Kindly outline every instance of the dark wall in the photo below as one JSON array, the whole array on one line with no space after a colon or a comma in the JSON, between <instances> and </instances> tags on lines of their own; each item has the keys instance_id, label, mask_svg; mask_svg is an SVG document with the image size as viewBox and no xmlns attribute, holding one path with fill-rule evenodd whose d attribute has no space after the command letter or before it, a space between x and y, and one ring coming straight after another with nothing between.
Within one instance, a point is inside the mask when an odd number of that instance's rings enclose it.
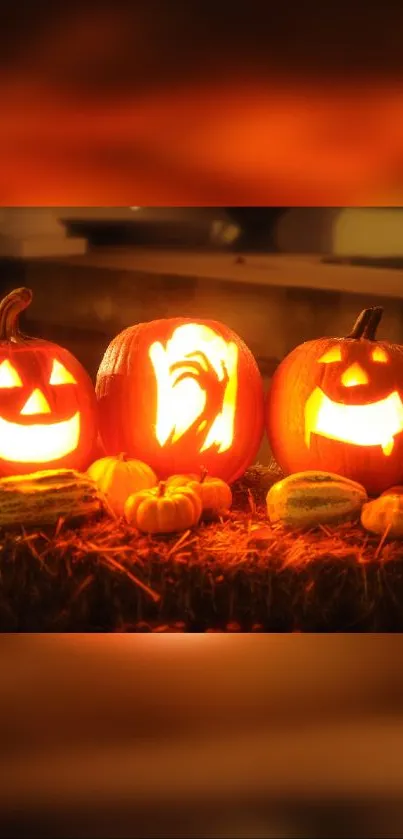
<instances>
[{"instance_id":1,"label":"dark wall","mask_svg":"<svg viewBox=\"0 0 403 839\"><path fill-rule=\"evenodd\" d=\"M403 10L397 3L393 14L388 13L387 7L366 3L349 4L348 10L338 3L276 5L252 1L247 4L223 3L210 6L198 1L178 0L173 4L154 0L139 0L134 4L114 2L79 3L73 0L66 4L48 2L25 4L23 15L18 3L3 0L0 16L0 65L12 72L18 64L31 76L42 74L57 84L64 83L102 89L106 84L117 87L170 82L216 74L235 74L242 78L248 70L271 78L273 72L289 75L302 72L348 78L353 74L396 75L402 66L401 37Z\"/></svg>"}]
</instances>

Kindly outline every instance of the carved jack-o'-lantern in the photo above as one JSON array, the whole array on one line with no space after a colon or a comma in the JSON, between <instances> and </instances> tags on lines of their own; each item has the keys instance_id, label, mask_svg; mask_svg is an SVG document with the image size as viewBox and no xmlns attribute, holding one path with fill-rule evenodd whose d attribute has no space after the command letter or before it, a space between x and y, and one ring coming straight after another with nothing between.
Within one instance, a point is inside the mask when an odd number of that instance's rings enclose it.
<instances>
[{"instance_id":1,"label":"carved jack-o'-lantern","mask_svg":"<svg viewBox=\"0 0 403 839\"><path fill-rule=\"evenodd\" d=\"M172 318L136 325L125 330L112 340L98 370L96 389L99 402L100 431L106 452L112 455L124 450L131 457L141 459L150 465L161 479L176 473L198 472L203 465L211 474L231 482L241 475L254 459L261 441L264 424L264 413L262 381L254 358L241 339L227 327L215 321Z\"/></svg>"},{"instance_id":2,"label":"carved jack-o'-lantern","mask_svg":"<svg viewBox=\"0 0 403 839\"><path fill-rule=\"evenodd\" d=\"M343 339L325 338L309 341L295 348L281 363L274 374L268 398L267 421L268 436L274 457L286 474L312 469L331 471L358 481L372 494L377 494L389 486L403 481L403 346L376 341L376 333L383 311L380 307L363 310L349 336Z\"/></svg>"},{"instance_id":3,"label":"carved jack-o'-lantern","mask_svg":"<svg viewBox=\"0 0 403 839\"><path fill-rule=\"evenodd\" d=\"M0 474L22 474L45 468L72 468L80 470L87 467L93 455L96 436L96 401L94 389L89 377L79 362L67 350L47 341L23 336L18 329L19 314L31 303L32 293L29 289L21 288L10 293L0 304Z\"/></svg>"}]
</instances>

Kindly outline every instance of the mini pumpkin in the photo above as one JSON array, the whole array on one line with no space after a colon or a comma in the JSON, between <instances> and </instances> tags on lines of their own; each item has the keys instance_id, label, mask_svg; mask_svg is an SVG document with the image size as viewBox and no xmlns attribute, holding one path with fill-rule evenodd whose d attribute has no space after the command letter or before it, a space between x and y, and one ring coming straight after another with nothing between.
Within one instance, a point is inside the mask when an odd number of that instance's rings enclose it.
<instances>
[{"instance_id":1,"label":"mini pumpkin","mask_svg":"<svg viewBox=\"0 0 403 839\"><path fill-rule=\"evenodd\" d=\"M94 462L88 469L88 475L94 480L101 491L106 497L110 506L115 513L120 516L124 514L124 505L128 497L135 492L157 486L157 477L151 468L141 461L130 459L123 453L116 457L112 456L102 458Z\"/></svg>"},{"instance_id":2,"label":"mini pumpkin","mask_svg":"<svg viewBox=\"0 0 403 839\"><path fill-rule=\"evenodd\" d=\"M323 470L337 473L362 484L370 495L376 495L394 484L403 483L403 347L376 339L376 333L383 311L379 306L363 310L347 338L323 338L309 341L295 348L281 363L274 374L269 392L267 410L267 430L272 453L285 475L308 470Z\"/></svg>"},{"instance_id":3,"label":"mini pumpkin","mask_svg":"<svg viewBox=\"0 0 403 839\"><path fill-rule=\"evenodd\" d=\"M96 386L99 408L101 435L107 454L115 454L124 449L130 457L144 459L163 480L179 472L199 472L203 464L209 472L231 483L244 473L257 454L264 428L264 407L262 379L252 354L240 338L226 326L215 321L173 318L159 320L130 327L114 338L107 349L98 371Z\"/></svg>"},{"instance_id":4,"label":"mini pumpkin","mask_svg":"<svg viewBox=\"0 0 403 839\"><path fill-rule=\"evenodd\" d=\"M394 493L390 492L370 501L363 506L361 516L361 524L367 531L393 539L399 539L403 538L403 498L401 493Z\"/></svg>"},{"instance_id":5,"label":"mini pumpkin","mask_svg":"<svg viewBox=\"0 0 403 839\"><path fill-rule=\"evenodd\" d=\"M403 495L403 485L394 485L383 492L381 493L381 497L385 496L394 495Z\"/></svg>"},{"instance_id":6,"label":"mini pumpkin","mask_svg":"<svg viewBox=\"0 0 403 839\"><path fill-rule=\"evenodd\" d=\"M7 295L0 304L0 475L26 474L43 469L73 469L81 471L87 468L92 459L97 437L97 409L94 389L89 376L75 357L64 348L45 340L24 336L19 329L19 315L31 304L32 292L26 288L19 288Z\"/></svg>"},{"instance_id":7,"label":"mini pumpkin","mask_svg":"<svg viewBox=\"0 0 403 839\"><path fill-rule=\"evenodd\" d=\"M230 487L226 482L219 478L208 476L207 469L202 469L199 477L192 475L180 475L169 478L167 482L167 486L187 486L199 493L202 502L203 514L205 518L210 518L218 516L230 509L232 502L232 493Z\"/></svg>"},{"instance_id":8,"label":"mini pumpkin","mask_svg":"<svg viewBox=\"0 0 403 839\"><path fill-rule=\"evenodd\" d=\"M168 533L185 530L194 526L199 522L202 511L202 504L199 494L189 487L167 487L163 481L155 488L141 491L133 494L126 500L124 511L127 522L145 533Z\"/></svg>"},{"instance_id":9,"label":"mini pumpkin","mask_svg":"<svg viewBox=\"0 0 403 839\"><path fill-rule=\"evenodd\" d=\"M185 473L181 474L176 474L171 476L166 480L166 484L168 487L177 486L185 486L192 482L199 482L201 476L197 473Z\"/></svg>"}]
</instances>

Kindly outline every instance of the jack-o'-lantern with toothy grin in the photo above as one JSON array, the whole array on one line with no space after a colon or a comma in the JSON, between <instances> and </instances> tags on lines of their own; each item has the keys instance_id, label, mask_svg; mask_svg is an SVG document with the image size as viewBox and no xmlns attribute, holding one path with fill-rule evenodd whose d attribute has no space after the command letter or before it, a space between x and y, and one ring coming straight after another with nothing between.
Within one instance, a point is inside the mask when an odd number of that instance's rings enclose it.
<instances>
[{"instance_id":1,"label":"jack-o'-lantern with toothy grin","mask_svg":"<svg viewBox=\"0 0 403 839\"><path fill-rule=\"evenodd\" d=\"M70 468L79 470L87 468L93 456L97 432L95 391L89 376L75 357L64 348L45 340L27 337L20 332L18 323L20 313L29 306L33 293L25 287L13 291L0 302L0 475L23 474L44 469Z\"/></svg>"},{"instance_id":2,"label":"jack-o'-lantern with toothy grin","mask_svg":"<svg viewBox=\"0 0 403 839\"><path fill-rule=\"evenodd\" d=\"M273 455L285 474L314 469L336 472L360 483L374 496L392 485L403 483L403 346L376 340L376 334L383 312L381 306L363 310L350 333L346 338L323 338L309 341L295 348L280 364L273 377L268 397L267 416L267 431Z\"/></svg>"}]
</instances>

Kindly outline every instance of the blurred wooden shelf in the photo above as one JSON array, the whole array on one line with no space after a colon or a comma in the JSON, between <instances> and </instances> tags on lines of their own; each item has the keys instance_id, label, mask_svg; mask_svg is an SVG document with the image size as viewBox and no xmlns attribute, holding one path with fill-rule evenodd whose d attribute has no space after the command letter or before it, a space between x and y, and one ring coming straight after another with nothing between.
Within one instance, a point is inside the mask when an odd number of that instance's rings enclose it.
<instances>
[{"instance_id":1,"label":"blurred wooden shelf","mask_svg":"<svg viewBox=\"0 0 403 839\"><path fill-rule=\"evenodd\" d=\"M324 262L320 255L251 254L239 254L224 252L146 249L134 248L96 248L82 256L67 258L63 261L76 265L123 271L134 271L159 275L176 276L254 285L322 290L403 298L403 270L372 266L331 263Z\"/></svg>"}]
</instances>

